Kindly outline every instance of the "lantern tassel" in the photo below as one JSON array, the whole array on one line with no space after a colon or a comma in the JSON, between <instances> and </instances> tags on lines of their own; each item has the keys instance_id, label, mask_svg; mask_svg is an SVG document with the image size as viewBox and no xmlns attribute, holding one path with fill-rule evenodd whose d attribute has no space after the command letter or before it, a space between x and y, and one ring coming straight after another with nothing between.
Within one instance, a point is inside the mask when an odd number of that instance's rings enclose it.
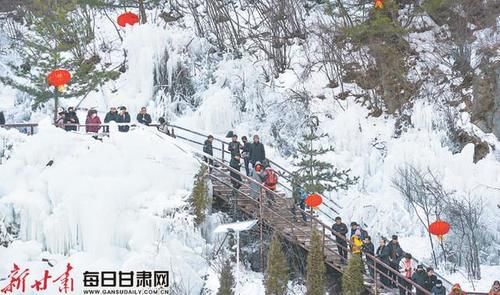
<instances>
[{"instance_id":1,"label":"lantern tassel","mask_svg":"<svg viewBox=\"0 0 500 295\"><path fill-rule=\"evenodd\" d=\"M63 93L65 91L65 87L66 85L64 84L62 85L60 85L56 87L57 91L61 93Z\"/></svg>"}]
</instances>

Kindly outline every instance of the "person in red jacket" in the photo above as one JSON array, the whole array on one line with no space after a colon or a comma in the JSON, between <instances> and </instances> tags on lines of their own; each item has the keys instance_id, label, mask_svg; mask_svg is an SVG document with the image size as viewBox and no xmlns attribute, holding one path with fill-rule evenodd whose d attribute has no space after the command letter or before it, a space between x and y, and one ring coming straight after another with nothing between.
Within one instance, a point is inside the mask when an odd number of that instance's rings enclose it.
<instances>
[{"instance_id":1,"label":"person in red jacket","mask_svg":"<svg viewBox=\"0 0 500 295\"><path fill-rule=\"evenodd\" d=\"M500 283L498 280L494 282L492 287L489 293L487 294L490 295L500 295Z\"/></svg>"},{"instance_id":2,"label":"person in red jacket","mask_svg":"<svg viewBox=\"0 0 500 295\"><path fill-rule=\"evenodd\" d=\"M86 132L91 133L98 133L98 132L101 127L101 121L97 114L97 111L95 110L89 110L88 113L85 124L86 124Z\"/></svg>"}]
</instances>

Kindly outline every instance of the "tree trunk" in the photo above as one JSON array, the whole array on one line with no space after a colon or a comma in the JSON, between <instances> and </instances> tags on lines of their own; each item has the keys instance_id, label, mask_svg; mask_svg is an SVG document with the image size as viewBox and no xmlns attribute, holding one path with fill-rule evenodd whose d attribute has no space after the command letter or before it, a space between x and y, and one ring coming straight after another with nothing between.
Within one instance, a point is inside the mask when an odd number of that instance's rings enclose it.
<instances>
[{"instance_id":1,"label":"tree trunk","mask_svg":"<svg viewBox=\"0 0 500 295\"><path fill-rule=\"evenodd\" d=\"M58 123L57 122L58 109L59 101L59 93L57 89L55 90L54 105L54 124Z\"/></svg>"},{"instance_id":2,"label":"tree trunk","mask_svg":"<svg viewBox=\"0 0 500 295\"><path fill-rule=\"evenodd\" d=\"M147 17L145 8L144 4L144 0L138 0L139 5L140 17L141 23L143 24L147 23Z\"/></svg>"}]
</instances>

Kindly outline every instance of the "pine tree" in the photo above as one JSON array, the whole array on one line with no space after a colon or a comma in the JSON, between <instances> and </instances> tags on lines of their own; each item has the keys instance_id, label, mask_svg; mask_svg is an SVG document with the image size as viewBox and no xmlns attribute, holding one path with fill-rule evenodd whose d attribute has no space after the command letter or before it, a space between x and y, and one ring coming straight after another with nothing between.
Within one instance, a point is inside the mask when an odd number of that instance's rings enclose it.
<instances>
[{"instance_id":1,"label":"pine tree","mask_svg":"<svg viewBox=\"0 0 500 295\"><path fill-rule=\"evenodd\" d=\"M274 235L272 239L268 256L267 271L265 275L265 294L274 295L279 295L286 294L287 289L287 285L289 277L287 262L284 254L282 250L281 244L277 235Z\"/></svg>"},{"instance_id":2,"label":"pine tree","mask_svg":"<svg viewBox=\"0 0 500 295\"><path fill-rule=\"evenodd\" d=\"M233 289L235 285L235 280L233 275L232 272L231 262L227 259L222 269L222 271L220 277L220 286L218 290L217 295L234 295L234 293Z\"/></svg>"},{"instance_id":3,"label":"pine tree","mask_svg":"<svg viewBox=\"0 0 500 295\"><path fill-rule=\"evenodd\" d=\"M345 271L342 276L342 289L345 295L354 295L361 294L364 289L363 276L363 266L361 258L359 255L353 255L349 260L347 267Z\"/></svg>"},{"instance_id":4,"label":"pine tree","mask_svg":"<svg viewBox=\"0 0 500 295\"><path fill-rule=\"evenodd\" d=\"M322 243L321 239L321 235L315 230L314 230L311 237L311 243L307 259L307 295L321 295L325 294L325 277L326 269L324 260Z\"/></svg>"},{"instance_id":5,"label":"pine tree","mask_svg":"<svg viewBox=\"0 0 500 295\"><path fill-rule=\"evenodd\" d=\"M205 219L206 210L208 206L208 201L207 186L204 179L206 172L206 168L203 164L195 177L194 187L189 201L192 209L195 216L195 221L196 225L200 225Z\"/></svg>"},{"instance_id":6,"label":"pine tree","mask_svg":"<svg viewBox=\"0 0 500 295\"><path fill-rule=\"evenodd\" d=\"M16 88L34 97L33 108L37 108L54 98L57 109L58 97L65 98L84 96L91 92L110 79L117 79L121 73L112 67L110 63L102 63L100 53L96 50L98 41L95 37L93 15L86 5L81 5L75 0L33 0L30 4L26 4L24 20L30 25L30 31L19 35L14 41L13 46L18 52L22 60L22 64L9 64L18 79L1 75L0 81ZM70 71L72 78L68 89L63 93L58 93L47 85L47 75L53 70L60 68Z\"/></svg>"},{"instance_id":7,"label":"pine tree","mask_svg":"<svg viewBox=\"0 0 500 295\"><path fill-rule=\"evenodd\" d=\"M329 191L341 189L347 189L349 185L355 184L360 177L351 178L349 174L350 170L339 170L332 165L333 164L318 159L320 156L334 150L331 146L327 148L319 147L318 146L317 142L327 135L323 134L320 135L316 134L316 128L311 127L309 133L303 136L303 142L299 142L298 146L298 150L300 161L294 165L299 168L295 171L294 179L303 186L306 192L316 192L322 194L325 190Z\"/></svg>"}]
</instances>

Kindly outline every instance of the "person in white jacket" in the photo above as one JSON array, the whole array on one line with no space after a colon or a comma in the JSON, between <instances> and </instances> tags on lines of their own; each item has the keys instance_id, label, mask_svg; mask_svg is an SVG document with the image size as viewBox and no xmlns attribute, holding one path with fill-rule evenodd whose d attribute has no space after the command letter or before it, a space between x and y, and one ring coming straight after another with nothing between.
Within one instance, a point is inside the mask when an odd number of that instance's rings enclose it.
<instances>
[{"instance_id":1,"label":"person in white jacket","mask_svg":"<svg viewBox=\"0 0 500 295\"><path fill-rule=\"evenodd\" d=\"M410 253L405 253L404 258L400 261L399 268L399 269L401 273L406 279L411 281L412 279L413 272L415 268L414 262ZM399 280L400 282L400 295L412 294L411 289L412 291L412 287L411 283L407 282L407 281L400 278Z\"/></svg>"}]
</instances>

